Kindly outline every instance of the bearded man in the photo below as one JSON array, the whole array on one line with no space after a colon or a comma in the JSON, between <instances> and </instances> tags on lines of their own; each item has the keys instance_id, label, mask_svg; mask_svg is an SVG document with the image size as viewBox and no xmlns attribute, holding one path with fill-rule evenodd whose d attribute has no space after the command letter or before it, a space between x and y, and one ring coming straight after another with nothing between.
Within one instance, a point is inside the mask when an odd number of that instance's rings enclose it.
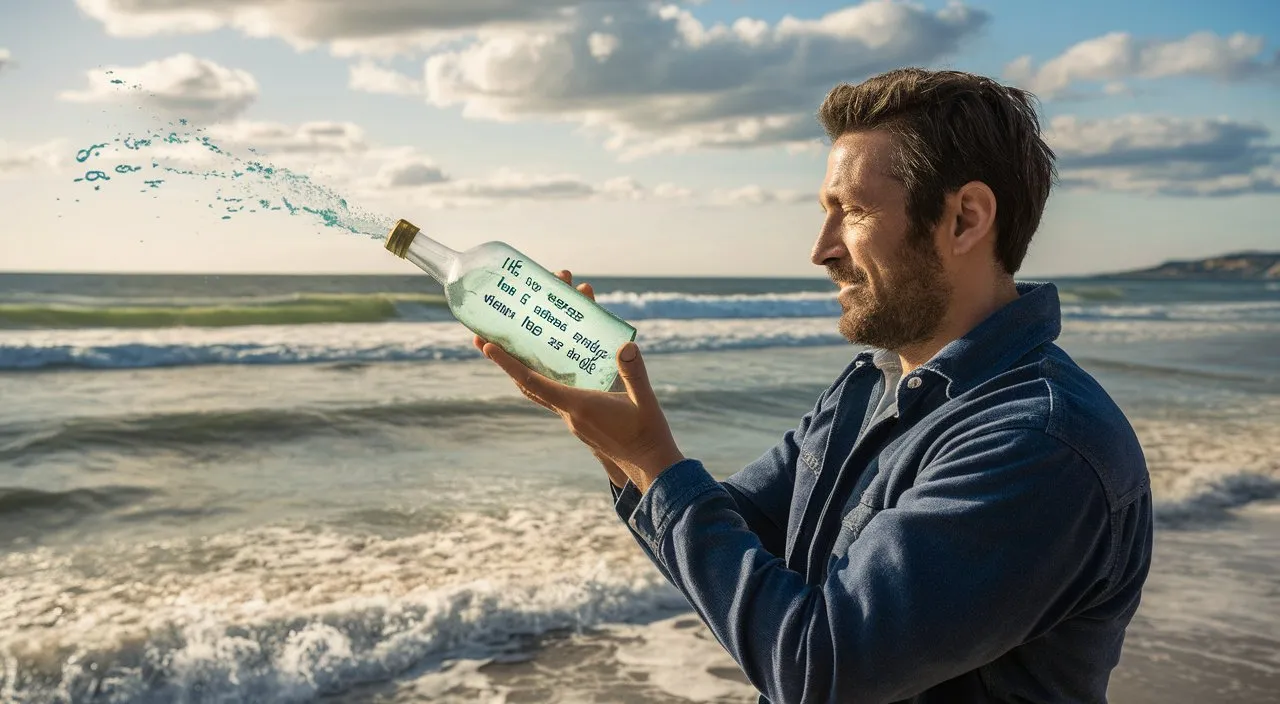
<instances>
[{"instance_id":1,"label":"bearded man","mask_svg":"<svg viewBox=\"0 0 1280 704\"><path fill-rule=\"evenodd\" d=\"M761 694L760 702L1102 702L1150 566L1153 528L1149 478L1139 442L1125 416L1099 384L1054 343L1062 324L1055 286L1014 282L1056 178L1053 153L1043 140L1031 95L987 78L961 72L903 69L832 89L818 113L832 144L819 197L825 216L811 256L838 285L842 335L863 347L793 429L759 459L720 482L677 448L636 346L627 342L616 355L625 393L571 389L539 376L484 339L475 342L533 400L558 413L606 466L618 514L645 553L687 600Z\"/></svg>"}]
</instances>

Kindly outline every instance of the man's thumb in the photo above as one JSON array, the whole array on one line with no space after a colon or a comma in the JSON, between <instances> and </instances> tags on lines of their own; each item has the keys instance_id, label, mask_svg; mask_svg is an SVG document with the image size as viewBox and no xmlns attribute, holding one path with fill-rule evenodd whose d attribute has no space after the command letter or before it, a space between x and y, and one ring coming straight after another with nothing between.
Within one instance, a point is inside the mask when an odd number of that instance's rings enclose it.
<instances>
[{"instance_id":1,"label":"man's thumb","mask_svg":"<svg viewBox=\"0 0 1280 704\"><path fill-rule=\"evenodd\" d=\"M617 355L619 372L629 395L632 401L639 407L657 407L657 400L649 381L644 363L638 345L630 341L619 348Z\"/></svg>"}]
</instances>

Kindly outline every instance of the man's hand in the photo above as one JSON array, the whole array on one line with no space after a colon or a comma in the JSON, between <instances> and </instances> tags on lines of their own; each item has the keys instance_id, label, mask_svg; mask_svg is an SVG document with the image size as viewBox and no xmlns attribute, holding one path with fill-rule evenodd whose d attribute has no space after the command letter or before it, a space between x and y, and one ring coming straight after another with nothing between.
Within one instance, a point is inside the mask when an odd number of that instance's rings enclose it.
<instances>
[{"instance_id":1,"label":"man's hand","mask_svg":"<svg viewBox=\"0 0 1280 704\"><path fill-rule=\"evenodd\" d=\"M677 446L648 379L638 346L633 342L625 343L616 353L620 376L626 388L626 392L602 392L575 388L555 382L533 371L494 344L476 336L474 342L477 348L506 372L525 396L561 416L572 433L587 445L604 466L615 486L622 487L628 478L644 493L662 471L684 458ZM594 292L588 283L575 287L594 301ZM559 271L556 276L572 286L572 277L569 271Z\"/></svg>"}]
</instances>

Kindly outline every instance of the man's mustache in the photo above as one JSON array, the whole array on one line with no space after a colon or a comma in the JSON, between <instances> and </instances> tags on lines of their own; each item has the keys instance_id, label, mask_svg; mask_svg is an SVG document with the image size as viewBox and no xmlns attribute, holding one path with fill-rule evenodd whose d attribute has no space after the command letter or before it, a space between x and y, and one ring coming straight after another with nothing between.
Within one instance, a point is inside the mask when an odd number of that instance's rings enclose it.
<instances>
[{"instance_id":1,"label":"man's mustache","mask_svg":"<svg viewBox=\"0 0 1280 704\"><path fill-rule=\"evenodd\" d=\"M834 262L826 265L829 278L836 284L841 286L866 283L867 277L864 271L853 266L851 262Z\"/></svg>"}]
</instances>

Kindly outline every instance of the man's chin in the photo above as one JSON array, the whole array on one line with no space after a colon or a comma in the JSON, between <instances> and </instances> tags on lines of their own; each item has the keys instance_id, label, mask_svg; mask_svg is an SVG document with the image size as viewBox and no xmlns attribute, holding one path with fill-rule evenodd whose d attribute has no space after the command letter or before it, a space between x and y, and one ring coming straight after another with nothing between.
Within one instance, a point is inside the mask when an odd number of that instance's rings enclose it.
<instances>
[{"instance_id":1,"label":"man's chin","mask_svg":"<svg viewBox=\"0 0 1280 704\"><path fill-rule=\"evenodd\" d=\"M849 342L853 344L863 344L861 340L862 334L859 316L846 305L837 325L838 332Z\"/></svg>"}]
</instances>

